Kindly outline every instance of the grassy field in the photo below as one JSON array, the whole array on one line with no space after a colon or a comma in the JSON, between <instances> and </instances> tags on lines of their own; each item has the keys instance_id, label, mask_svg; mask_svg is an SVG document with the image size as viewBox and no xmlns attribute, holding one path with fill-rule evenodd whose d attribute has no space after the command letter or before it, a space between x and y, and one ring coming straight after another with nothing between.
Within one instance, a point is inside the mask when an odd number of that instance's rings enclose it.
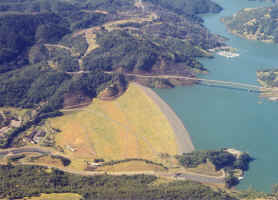
<instances>
[{"instance_id":1,"label":"grassy field","mask_svg":"<svg viewBox=\"0 0 278 200\"><path fill-rule=\"evenodd\" d=\"M82 197L78 194L69 193L65 193L57 194L59 193L56 193L52 194L41 194L40 196L36 197L27 198L27 197L21 200L51 200L55 199L60 200L80 200L81 198Z\"/></svg>"},{"instance_id":2,"label":"grassy field","mask_svg":"<svg viewBox=\"0 0 278 200\"><path fill-rule=\"evenodd\" d=\"M97 171L115 172L132 172L149 171L165 171L165 169L163 167L148 163L146 163L142 161L128 161L130 162L126 162L117 164L110 166L102 166L97 169Z\"/></svg>"},{"instance_id":3,"label":"grassy field","mask_svg":"<svg viewBox=\"0 0 278 200\"><path fill-rule=\"evenodd\" d=\"M67 113L64 116L48 120L53 128L57 128L62 131L56 135L56 145L62 147L65 151L66 155L72 158L72 165L74 168L83 169L86 161L91 161L96 158L102 158L106 161L113 160L120 160L128 158L142 158L152 160L158 162L162 162L160 153L167 153L171 155L177 154L177 145L175 135L171 127L166 118L160 110L158 106L136 85L130 84L126 92L120 97L112 101L102 101L98 99L94 100L91 105L76 111Z\"/></svg>"},{"instance_id":4,"label":"grassy field","mask_svg":"<svg viewBox=\"0 0 278 200\"><path fill-rule=\"evenodd\" d=\"M209 161L206 162L208 163L200 164L198 167L194 168L186 168L187 171L196 173L201 174L213 176L222 176L223 174L223 172L221 171L216 171L216 170L213 164Z\"/></svg>"},{"instance_id":5,"label":"grassy field","mask_svg":"<svg viewBox=\"0 0 278 200\"><path fill-rule=\"evenodd\" d=\"M63 165L61 161L62 160L52 158L50 155L44 155L46 156L41 156L33 162L37 163L36 162L38 163L47 165L52 166L59 167L63 167ZM26 161L27 160L26 162L28 162L28 157L27 157ZM23 160L22 160L23 162L25 161Z\"/></svg>"}]
</instances>

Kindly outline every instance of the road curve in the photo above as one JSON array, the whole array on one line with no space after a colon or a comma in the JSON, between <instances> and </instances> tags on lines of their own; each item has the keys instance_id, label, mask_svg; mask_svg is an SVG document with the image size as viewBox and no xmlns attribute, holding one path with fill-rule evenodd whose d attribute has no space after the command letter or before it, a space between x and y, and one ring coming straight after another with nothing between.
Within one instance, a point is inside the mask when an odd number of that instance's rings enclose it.
<instances>
[{"instance_id":1,"label":"road curve","mask_svg":"<svg viewBox=\"0 0 278 200\"><path fill-rule=\"evenodd\" d=\"M42 166L60 170L66 172L73 174L75 174L85 176L91 176L102 175L104 174L118 176L125 175L129 176L141 174L149 175L153 175L159 177L167 177L172 179L181 180L190 180L198 182L206 183L223 184L225 183L225 174L223 174L223 176L216 177L218 176L211 176L200 174L189 172L187 174L187 172L176 174L162 172L162 173L151 171L126 172L107 172L85 171L81 171L70 169L66 167L61 167L41 164L35 163L22 163L22 165ZM54 153L49 150L44 148L38 147L22 147L18 148L13 148L5 150L0 150L0 156L4 156L12 153L14 155L24 153L30 153L30 152L46 154L52 153Z\"/></svg>"},{"instance_id":2,"label":"road curve","mask_svg":"<svg viewBox=\"0 0 278 200\"><path fill-rule=\"evenodd\" d=\"M224 175L219 177L215 176L209 176L200 174L190 173L182 173L178 175L177 174L163 173L151 171L143 171L127 172L129 171L121 172L116 172L86 171L82 171L74 170L67 168L63 167L51 166L47 166L42 164L30 163L25 163L21 165L25 165L38 166L47 167L53 169L55 169L72 174L83 176L93 176L104 175L119 176L123 176L146 175L159 177L164 178L169 178L175 180L187 180L194 181L202 183L219 184L225 184L225 177Z\"/></svg>"},{"instance_id":3,"label":"road curve","mask_svg":"<svg viewBox=\"0 0 278 200\"><path fill-rule=\"evenodd\" d=\"M0 156L4 156L9 154L13 154L30 153L35 153L48 154L52 152L50 151L40 147L22 147L18 148L13 148L5 150L0 150Z\"/></svg>"},{"instance_id":4,"label":"road curve","mask_svg":"<svg viewBox=\"0 0 278 200\"><path fill-rule=\"evenodd\" d=\"M181 121L176 114L170 107L170 106L161 99L152 89L148 88L136 83L136 85L142 89L148 97L150 97L157 105L164 114L169 122L176 136L176 139L178 144L179 154L184 153L189 153L195 150L193 143L192 145L191 137Z\"/></svg>"}]
</instances>

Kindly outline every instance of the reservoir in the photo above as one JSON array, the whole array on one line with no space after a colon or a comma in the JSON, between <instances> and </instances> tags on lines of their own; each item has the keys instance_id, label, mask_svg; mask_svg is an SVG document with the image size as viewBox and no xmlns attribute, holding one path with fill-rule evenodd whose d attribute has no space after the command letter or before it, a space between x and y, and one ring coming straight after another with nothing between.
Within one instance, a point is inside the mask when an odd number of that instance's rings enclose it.
<instances>
[{"instance_id":1,"label":"reservoir","mask_svg":"<svg viewBox=\"0 0 278 200\"><path fill-rule=\"evenodd\" d=\"M247 152L257 160L251 163L249 171L245 173L245 177L238 186L239 189L246 189L251 187L261 191L269 192L273 184L278 183L278 174L277 170L278 162L278 102L271 102L265 99L261 99L256 93L231 89L194 85L196 86L178 87L171 89L156 89L155 91L170 105L180 118L189 132L196 149L217 149L225 147L235 148L239 150ZM278 67L278 45L243 39L228 33L223 23L220 22L220 18L226 16L231 16L240 9L245 8L271 6L271 3L264 3L259 1L237 0L214 0L225 9L219 14L209 15L203 16L205 26L212 32L228 38L227 45L231 46L238 49L239 57L228 58L216 55L214 59L202 59L200 60L209 71L208 75L201 75L202 78L238 82L259 85L256 79L256 70L274 67Z\"/></svg>"}]
</instances>

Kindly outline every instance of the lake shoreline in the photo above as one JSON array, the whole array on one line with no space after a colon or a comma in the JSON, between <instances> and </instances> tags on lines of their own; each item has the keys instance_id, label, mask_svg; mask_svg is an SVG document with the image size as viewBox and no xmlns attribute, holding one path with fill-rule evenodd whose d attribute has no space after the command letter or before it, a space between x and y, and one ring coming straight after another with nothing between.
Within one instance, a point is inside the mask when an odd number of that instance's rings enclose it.
<instances>
[{"instance_id":1,"label":"lake shoreline","mask_svg":"<svg viewBox=\"0 0 278 200\"><path fill-rule=\"evenodd\" d=\"M188 127L194 143L198 149L207 149L234 148L249 154L256 159L250 164L250 168L245 174L244 178L236 188L240 190L251 187L259 191L270 192L272 185L277 183L276 166L278 159L272 155L277 155L278 151L276 147L278 125L275 121L278 117L278 113L273 111L278 110L278 104L261 98L258 94L239 91L228 90L223 88L202 87L200 84L193 87L177 87L171 90L159 89L155 90L179 115L182 120ZM258 85L256 73L258 70L262 70L277 66L277 60L278 44L268 43L252 40L247 40L230 33L220 19L224 17L231 16L240 10L247 7L252 8L266 6L272 6L272 3L264 3L257 1L247 1L236 0L232 1L218 0L214 0L225 9L220 14L203 16L204 24L212 33L221 35L228 39L226 44L238 50L240 56L232 59L228 59L218 55L213 59L200 59L201 63L211 72L201 77L206 79L232 81Z\"/></svg>"}]
</instances>

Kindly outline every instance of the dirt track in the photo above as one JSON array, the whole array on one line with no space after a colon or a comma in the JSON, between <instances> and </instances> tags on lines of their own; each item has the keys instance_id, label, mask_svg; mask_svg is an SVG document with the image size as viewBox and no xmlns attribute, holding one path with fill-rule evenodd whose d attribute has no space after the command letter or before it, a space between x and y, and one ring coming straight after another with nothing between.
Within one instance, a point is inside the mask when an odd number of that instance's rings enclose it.
<instances>
[{"instance_id":1,"label":"dirt track","mask_svg":"<svg viewBox=\"0 0 278 200\"><path fill-rule=\"evenodd\" d=\"M174 131L176 135L176 139L178 143L179 147L179 153L188 153L193 151L194 147L192 143L191 138L188 132L181 121L167 103L166 103L151 89L138 84L137 84L145 93L147 95L156 103L167 118Z\"/></svg>"}]
</instances>

